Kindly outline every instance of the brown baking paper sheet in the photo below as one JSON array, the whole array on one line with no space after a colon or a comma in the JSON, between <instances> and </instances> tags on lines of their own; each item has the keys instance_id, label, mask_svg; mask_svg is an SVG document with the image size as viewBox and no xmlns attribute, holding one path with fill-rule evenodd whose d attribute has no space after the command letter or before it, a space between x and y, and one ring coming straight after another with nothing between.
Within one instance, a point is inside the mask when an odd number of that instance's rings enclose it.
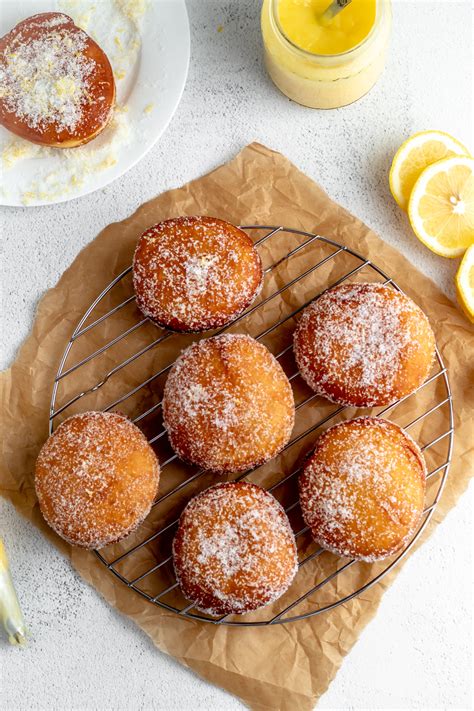
<instances>
[{"instance_id":1,"label":"brown baking paper sheet","mask_svg":"<svg viewBox=\"0 0 474 711\"><path fill-rule=\"evenodd\" d=\"M328 198L324 191L280 154L253 143L227 164L178 189L163 194L140 207L129 219L107 227L82 251L57 284L42 298L32 331L11 369L2 374L4 452L1 471L0 491L69 557L78 572L118 609L136 621L158 647L209 680L238 696L254 710L275 709L304 711L312 708L334 677L342 661L376 611L382 595L400 569L399 565L374 586L340 607L302 621L268 627L241 628L221 626L185 619L154 605L124 585L101 564L93 553L69 547L46 527L38 508L33 481L34 460L48 433L48 416L52 385L64 348L84 311L106 285L130 264L136 241L145 228L158 221L179 215L204 214L219 216L236 224L283 225L324 235L370 258L405 290L429 316L448 372L454 400L455 442L453 460L442 498L420 540L426 537L454 505L466 487L473 468L474 331L452 302L429 280L360 221ZM255 336L361 263L343 252L232 328ZM97 392L85 396L57 417L57 422L76 411L105 407L168 364L193 337L174 335L113 375ZM149 322L60 382L57 406L98 381L125 358L156 340L162 333ZM178 516L190 494L217 480L207 474L156 506L147 521L133 536L103 552L109 561ZM384 565L355 564L293 610L293 614L300 614L335 601L365 585ZM70 367L140 320L133 302L75 342L65 367ZM344 562L324 553L302 568L292 589L276 604L245 618L256 622L277 613ZM267 274L261 300L334 250L316 241ZM252 480L268 486L297 467L321 428L251 475ZM387 415L403 425L447 396L442 377L437 379ZM130 579L150 569L169 549L170 537L162 536L116 565L119 572ZM165 375L113 408L132 416L158 403ZM449 427L448 408L445 404L409 430L421 444L426 444ZM298 411L295 435L334 410L334 406L316 397ZM260 248L265 267L273 263L303 240L287 234L269 240ZM131 295L130 277L125 277L99 305L86 325ZM289 344L295 320L291 318L262 341L276 354ZM165 566L139 583L145 593L154 594L173 582L171 567ZM183 466L174 461L162 471L161 496L185 478ZM426 451L429 471L446 460L448 436ZM273 492L286 505L296 500L296 478ZM139 422L147 434L156 433L160 425L159 410ZM298 540L301 557L317 550L305 535ZM171 453L165 437L156 446L162 464ZM308 397L309 391L297 378L294 382L297 402ZM352 280L383 280L372 271L361 269ZM281 359L287 374L295 372L291 351ZM176 590L165 599L169 604L186 605ZM427 501L436 494L440 478L430 479ZM297 505L290 514L295 527L302 524Z\"/></svg>"}]
</instances>

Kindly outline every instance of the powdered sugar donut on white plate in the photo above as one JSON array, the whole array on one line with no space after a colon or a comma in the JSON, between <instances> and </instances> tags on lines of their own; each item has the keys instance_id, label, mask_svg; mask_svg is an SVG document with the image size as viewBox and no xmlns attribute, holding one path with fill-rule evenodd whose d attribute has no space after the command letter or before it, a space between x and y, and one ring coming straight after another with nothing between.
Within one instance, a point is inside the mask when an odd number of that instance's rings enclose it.
<instances>
[{"instance_id":1,"label":"powdered sugar donut on white plate","mask_svg":"<svg viewBox=\"0 0 474 711\"><path fill-rule=\"evenodd\" d=\"M30 206L63 202L103 188L134 166L150 149L165 130L179 103L187 77L190 49L189 24L184 0L103 0L99 2L87 0L3 0L0 16L0 36L5 35L22 20L34 14L53 11L67 14L104 50L113 68L117 91L117 101L112 119L101 134L86 145L69 149L59 149L36 145L14 135L0 126L0 159L1 165L0 204L14 206Z\"/></svg>"}]
</instances>

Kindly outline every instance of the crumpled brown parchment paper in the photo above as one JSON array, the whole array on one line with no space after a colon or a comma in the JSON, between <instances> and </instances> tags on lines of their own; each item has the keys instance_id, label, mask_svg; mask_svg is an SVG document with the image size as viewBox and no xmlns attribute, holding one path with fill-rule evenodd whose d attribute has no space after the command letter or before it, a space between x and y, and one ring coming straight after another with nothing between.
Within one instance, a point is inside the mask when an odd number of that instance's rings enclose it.
<instances>
[{"instance_id":1,"label":"crumpled brown parchment paper","mask_svg":"<svg viewBox=\"0 0 474 711\"><path fill-rule=\"evenodd\" d=\"M337 672L342 661L377 608L385 588L390 585L400 566L354 600L329 612L292 624L252 628L221 627L180 618L151 604L125 586L101 565L93 553L69 547L47 528L37 507L32 474L36 455L47 434L51 388L64 347L84 311L106 284L130 264L136 241L145 228L162 219L185 214L216 215L237 224L280 224L325 235L367 256L396 280L430 317L448 371L454 399L455 441L453 461L441 500L421 540L428 535L454 505L466 487L473 468L474 396L474 331L457 309L430 281L361 222L327 197L323 190L281 155L258 144L251 144L227 164L178 189L163 194L140 207L129 219L107 227L82 251L54 288L47 292L40 304L32 331L11 368L1 375L4 449L0 478L0 493L49 537L70 559L79 574L116 607L142 627L158 647L209 680L236 695L256 711L280 709L284 711L311 710ZM354 267L343 254L344 263L331 262L267 308L263 316L259 311L244 329L255 335L261 331L267 319L278 318L319 291L338 276L338 269ZM102 406L159 368L160 358L174 355L166 344L110 379L109 391L100 392L95 400L80 401L66 413ZM127 354L122 343L63 382L60 399L65 402L86 381L91 383ZM267 276L264 294L270 293L324 252L311 253L322 247L315 245ZM368 581L373 574L370 566L356 566L325 589L320 603L328 602ZM121 315L113 331L91 330L88 338L79 339L73 363L100 346L136 320L137 314ZM441 408L410 432L421 442L428 442L446 426L447 411ZM417 398L417 409L409 402L397 417L411 419L443 395L440 378ZM330 569L323 556L304 568L297 583L302 593ZM268 265L293 244L286 238L277 245L273 241L263 248L264 262ZM444 460L447 438L427 452L429 468ZM151 532L162 516L182 509L182 498L167 510L155 511L144 527ZM301 418L321 417L328 403L318 400L302 410ZM134 333L135 350L150 342L151 323ZM112 302L103 304L105 311L130 293L124 280ZM179 473L171 468L162 478L163 491L171 488ZM146 569L146 554L125 571L129 575ZM296 610L300 613L316 606L311 598ZM142 408L153 401L153 391L143 394ZM277 337L272 335L266 344L278 349ZM116 408L127 413L127 401ZM372 277L361 272L356 279Z\"/></svg>"}]
</instances>

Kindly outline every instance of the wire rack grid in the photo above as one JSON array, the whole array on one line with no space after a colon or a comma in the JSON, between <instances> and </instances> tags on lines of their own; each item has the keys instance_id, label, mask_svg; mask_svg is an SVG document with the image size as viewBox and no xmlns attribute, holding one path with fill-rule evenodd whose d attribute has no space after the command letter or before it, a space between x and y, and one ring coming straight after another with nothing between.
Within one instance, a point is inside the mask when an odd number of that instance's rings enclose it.
<instances>
[{"instance_id":1,"label":"wire rack grid","mask_svg":"<svg viewBox=\"0 0 474 711\"><path fill-rule=\"evenodd\" d=\"M416 392L374 413L378 416L388 415L397 422L397 412L404 408L410 415L410 422L398 422L406 429L421 427L431 418L437 417L437 435L421 446L425 455L434 454L428 477L430 494L418 529L404 550L381 564L368 566L355 560L342 559L314 545L301 517L295 485L302 459L300 448L306 443L305 455L310 451L319 430L335 421L359 414L346 407L331 405L297 384L300 377L291 358L291 333L288 329L284 347L277 347L276 358L292 370L287 376L294 387L297 415L302 424L272 466L270 476L260 467L231 478L237 480L261 474L259 483L276 495L278 489L288 496L281 502L290 518L298 544L299 568L296 580L304 575L303 582L289 589L276 609L274 604L257 615L211 617L198 611L181 596L172 566L171 541L182 509L191 496L209 485L207 473L184 465L170 449L167 456L160 452L161 482L165 481L168 468L180 466L180 475L173 474L171 488L158 496L151 509L156 520L122 543L95 552L99 560L122 582L152 603L181 616L217 624L248 626L262 626L299 620L325 612L351 600L378 582L397 565L419 538L432 516L445 484L453 449L453 405L448 376L441 355L436 348L436 370ZM112 411L150 390L151 402L145 398L146 407L129 413L130 420L142 426L151 417L148 439L154 448L167 442L166 431L157 418L161 408L160 381L173 365L174 358L149 371L148 376L124 392L117 393L111 402L91 405L90 400L120 373L122 377L133 365L170 344L180 336L150 324L135 307L132 285L127 286L130 294L114 305L115 292L126 290L124 282L132 270L129 266L103 290L84 313L65 348L53 386L48 431L53 432L59 418L70 415L74 408ZM347 247L321 235L281 226L250 225L242 227L253 239L259 251L271 240L278 239L290 247L264 268L266 281L275 275L276 287L267 294L265 290L256 302L228 326L206 336L221 333L237 325L244 333L253 316L266 328L253 336L258 340L274 337L281 327L294 327L294 318L315 298L328 289L348 280L379 281L401 291L393 279L369 260ZM60 404L59 388L88 365L94 367L94 379L97 371L94 361L109 354L116 347L132 343L137 334L147 323L156 337L117 362L107 360L104 374L89 386L72 393ZM133 309L131 325L66 368L74 348L79 342L86 344L91 335L103 331L114 316L121 316L130 305ZM287 306L278 319L266 324L263 315L276 300ZM283 265L288 275L292 259L304 268L282 284L278 286L278 269ZM295 287L301 294L303 282L311 285L304 303L295 303L288 297ZM355 566L365 566L364 576L355 575L353 589L350 580L339 586L340 577L350 575ZM284 455L295 446L299 449L295 462L289 468ZM328 283L316 284L315 274L325 270ZM322 247L327 251L316 260L310 251ZM99 315L100 307L108 301L112 307ZM180 497L174 509L167 506L175 496ZM344 257L339 274L333 266ZM426 395L430 387L436 389L432 395ZM275 479L275 469L283 474Z\"/></svg>"}]
</instances>

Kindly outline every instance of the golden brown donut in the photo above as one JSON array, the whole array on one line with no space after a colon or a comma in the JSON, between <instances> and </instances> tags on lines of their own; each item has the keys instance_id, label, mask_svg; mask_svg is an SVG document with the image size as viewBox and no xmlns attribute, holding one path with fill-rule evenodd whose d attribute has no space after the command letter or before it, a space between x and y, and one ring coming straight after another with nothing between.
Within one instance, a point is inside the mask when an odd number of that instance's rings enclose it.
<instances>
[{"instance_id":1,"label":"golden brown donut","mask_svg":"<svg viewBox=\"0 0 474 711\"><path fill-rule=\"evenodd\" d=\"M89 142L103 130L111 117L115 99L115 83L110 62L101 48L64 13L51 12L32 16L22 21L0 40L0 123L13 133L32 142L52 147L67 148L75 147Z\"/></svg>"},{"instance_id":2,"label":"golden brown donut","mask_svg":"<svg viewBox=\"0 0 474 711\"><path fill-rule=\"evenodd\" d=\"M415 532L422 516L426 484L426 466L420 448L399 426L384 419L366 417L343 422L329 429L320 437L299 478L300 503L304 519L314 538L322 547L343 556L372 562L390 556L406 545Z\"/></svg>"},{"instance_id":3,"label":"golden brown donut","mask_svg":"<svg viewBox=\"0 0 474 711\"><path fill-rule=\"evenodd\" d=\"M415 391L426 379L431 369L435 353L435 338L427 317L409 297L387 286L373 283L369 284L344 284L325 292L305 309L294 334L294 353L301 375L311 388L330 401L350 406L365 407L387 405Z\"/></svg>"},{"instance_id":4,"label":"golden brown donut","mask_svg":"<svg viewBox=\"0 0 474 711\"><path fill-rule=\"evenodd\" d=\"M291 386L279 363L263 345L246 335L226 334L203 340L190 346L178 359L171 370L164 389L163 404L164 421L172 447L183 460L214 472L240 472L254 467L274 457L289 440L294 422L294 401Z\"/></svg>"},{"instance_id":5,"label":"golden brown donut","mask_svg":"<svg viewBox=\"0 0 474 711\"><path fill-rule=\"evenodd\" d=\"M48 524L69 543L87 548L99 548L121 539L133 531L147 517L158 489L159 477L159 466L155 455L143 433L127 418L115 413L88 412L67 418L42 446L36 463L35 482L36 491L42 513Z\"/></svg>"},{"instance_id":6,"label":"golden brown donut","mask_svg":"<svg viewBox=\"0 0 474 711\"><path fill-rule=\"evenodd\" d=\"M184 596L195 604L196 609L212 615L239 614L255 610L278 599L289 587L297 571L298 564L294 535L285 512L277 500L265 490L247 481L218 484L202 492L190 501L181 515L177 532L173 542L173 559L176 576Z\"/></svg>"},{"instance_id":7,"label":"golden brown donut","mask_svg":"<svg viewBox=\"0 0 474 711\"><path fill-rule=\"evenodd\" d=\"M225 221L211 217L180 217L159 223L148 229L139 240L133 260L133 280L137 303L142 312L157 324L175 331L205 331L227 324L236 318L255 298L261 286L263 274L261 261L252 241L245 232Z\"/></svg>"}]
</instances>

